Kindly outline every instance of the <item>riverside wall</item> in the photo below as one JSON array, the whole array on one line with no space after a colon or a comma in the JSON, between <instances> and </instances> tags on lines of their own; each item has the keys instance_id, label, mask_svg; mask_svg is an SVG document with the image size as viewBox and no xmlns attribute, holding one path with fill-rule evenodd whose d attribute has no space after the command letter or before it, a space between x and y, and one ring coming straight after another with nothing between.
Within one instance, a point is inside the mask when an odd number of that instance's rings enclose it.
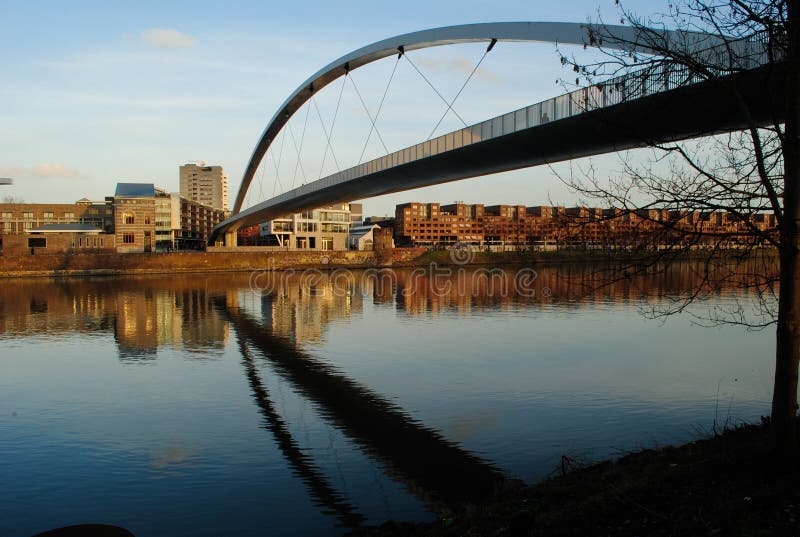
<instances>
[{"instance_id":1,"label":"riverside wall","mask_svg":"<svg viewBox=\"0 0 800 537\"><path fill-rule=\"evenodd\" d=\"M417 248L404 248L394 249L390 259L384 259L379 263L376 254L370 251L267 251L247 248L238 251L222 250L203 252L137 253L64 253L60 254L0 256L0 277L112 275L160 273L200 273L260 270L282 270L292 268L365 268L377 266L390 266L395 263L408 264L425 251Z\"/></svg>"}]
</instances>

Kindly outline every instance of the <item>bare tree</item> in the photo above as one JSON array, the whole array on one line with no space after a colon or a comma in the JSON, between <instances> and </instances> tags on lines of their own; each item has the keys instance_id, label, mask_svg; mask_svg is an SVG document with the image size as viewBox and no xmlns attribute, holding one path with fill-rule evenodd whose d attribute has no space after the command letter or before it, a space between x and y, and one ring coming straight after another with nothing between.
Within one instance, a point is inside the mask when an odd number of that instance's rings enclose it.
<instances>
[{"instance_id":1,"label":"bare tree","mask_svg":"<svg viewBox=\"0 0 800 537\"><path fill-rule=\"evenodd\" d=\"M2 203L7 204L20 204L25 202L22 198L11 195L7 195L2 198Z\"/></svg>"},{"instance_id":2,"label":"bare tree","mask_svg":"<svg viewBox=\"0 0 800 537\"><path fill-rule=\"evenodd\" d=\"M776 325L775 373L771 420L776 451L781 461L797 468L798 433L796 424L800 349L800 239L797 228L800 217L800 0L675 0L664 13L641 17L619 6L621 22L636 29L637 39L625 50L602 48L604 39L618 39L606 33L604 22L587 24L590 42L600 45L601 60L581 62L573 56L562 55L562 63L572 66L578 77L574 82L596 88L613 83L621 101L646 95L645 86L655 81L681 79L684 85L705 84L725 94L734 104L730 113L742 119L744 130L694 141L672 142L645 140L654 153L648 161L626 160L618 177L602 178L591 169L566 178L569 185L590 199L600 199L612 209L614 219L633 214L648 230L662 230L656 261L669 261L688 249L705 252L706 275L720 277L716 261L759 254L765 260L762 268L749 263L744 279L766 299L761 314L775 313L763 323ZM739 75L757 72L763 84L763 93L742 92ZM769 272L769 251L779 265L774 279ZM747 321L734 313L732 322ZM615 76L627 74L623 82Z\"/></svg>"}]
</instances>

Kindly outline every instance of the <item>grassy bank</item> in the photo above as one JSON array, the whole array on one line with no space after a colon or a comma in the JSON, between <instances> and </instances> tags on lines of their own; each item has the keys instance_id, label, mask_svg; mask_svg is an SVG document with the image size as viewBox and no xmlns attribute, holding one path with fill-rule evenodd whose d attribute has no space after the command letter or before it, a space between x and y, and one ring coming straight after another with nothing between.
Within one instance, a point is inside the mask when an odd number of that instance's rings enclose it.
<instances>
[{"instance_id":1,"label":"grassy bank","mask_svg":"<svg viewBox=\"0 0 800 537\"><path fill-rule=\"evenodd\" d=\"M800 536L800 483L797 476L775 466L770 455L768 425L750 425L727 431L721 435L682 446L636 452L612 462L606 461L581 469L571 469L572 461L564 460L558 476L537 484L506 493L489 504L467 507L435 523L423 524L387 523L379 527L359 530L352 535L389 536L413 535L434 536L692 536Z\"/></svg>"}]
</instances>

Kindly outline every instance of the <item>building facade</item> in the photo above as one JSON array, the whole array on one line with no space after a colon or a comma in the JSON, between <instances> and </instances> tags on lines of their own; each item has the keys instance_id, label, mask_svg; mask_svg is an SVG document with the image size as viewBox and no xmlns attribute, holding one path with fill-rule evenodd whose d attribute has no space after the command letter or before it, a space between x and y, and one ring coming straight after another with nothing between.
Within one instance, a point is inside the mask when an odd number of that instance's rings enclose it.
<instances>
[{"instance_id":1,"label":"building facade","mask_svg":"<svg viewBox=\"0 0 800 537\"><path fill-rule=\"evenodd\" d=\"M260 240L262 245L278 247L289 250L321 250L325 251L344 250L348 248L348 235L351 223L351 213L349 204L338 204L295 214L290 217L271 221L261 225Z\"/></svg>"},{"instance_id":2,"label":"building facade","mask_svg":"<svg viewBox=\"0 0 800 537\"><path fill-rule=\"evenodd\" d=\"M37 252L27 247L29 233L44 226L79 226L86 232L108 234L114 234L113 205L105 201L91 201L84 198L72 204L50 204L10 203L0 204L0 253L7 255L18 252ZM43 253L53 247L57 251L66 250L72 243L72 235L63 239L57 237L57 233L50 231L47 237L47 247L38 251ZM33 243L38 244L42 242L34 240Z\"/></svg>"},{"instance_id":3,"label":"building facade","mask_svg":"<svg viewBox=\"0 0 800 537\"><path fill-rule=\"evenodd\" d=\"M180 196L201 205L228 212L228 177L221 166L206 166L204 162L200 162L200 165L189 163L179 167Z\"/></svg>"},{"instance_id":4,"label":"building facade","mask_svg":"<svg viewBox=\"0 0 800 537\"><path fill-rule=\"evenodd\" d=\"M115 195L112 199L115 210L115 228L117 251L121 253L179 250L204 248L206 239L215 225L225 219L226 215L225 211L200 204L183 198L179 195L156 187L151 183L118 183Z\"/></svg>"},{"instance_id":5,"label":"building facade","mask_svg":"<svg viewBox=\"0 0 800 537\"><path fill-rule=\"evenodd\" d=\"M495 250L546 249L561 247L617 249L652 248L680 242L702 245L711 244L723 235L731 246L739 242L752 242L752 229L773 233L776 228L775 216L766 214L752 214L749 221L733 219L725 212L701 212L657 210L624 211L620 209L607 209L580 207L501 205L488 206L457 203L446 205L413 202L396 206L394 237L398 246L447 247L457 243Z\"/></svg>"},{"instance_id":6,"label":"building facade","mask_svg":"<svg viewBox=\"0 0 800 537\"><path fill-rule=\"evenodd\" d=\"M66 253L110 253L115 251L115 235L101 232L103 231L91 224L82 224L46 224L26 230L25 234L11 234L3 236L2 255L22 255L26 254L35 255Z\"/></svg>"}]
</instances>

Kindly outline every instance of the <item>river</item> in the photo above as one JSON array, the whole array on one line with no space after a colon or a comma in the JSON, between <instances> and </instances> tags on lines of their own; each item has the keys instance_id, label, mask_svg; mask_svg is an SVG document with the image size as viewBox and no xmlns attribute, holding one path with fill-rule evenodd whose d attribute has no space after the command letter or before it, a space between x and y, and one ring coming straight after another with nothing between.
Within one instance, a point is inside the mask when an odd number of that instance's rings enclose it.
<instances>
[{"instance_id":1,"label":"river","mask_svg":"<svg viewBox=\"0 0 800 537\"><path fill-rule=\"evenodd\" d=\"M5 280L0 283L0 536L26 536L60 526L91 522L123 525L139 537L194 535L335 535L355 526L388 520L429 521L453 504L480 500L508 479L531 482L553 474L565 460L570 466L617 456L632 450L685 442L768 413L773 371L774 330L752 331L740 326L704 326L709 312L752 310L753 290L730 284L714 291L682 313L653 319L652 314L697 284L696 264L682 262L662 274L636 275L599 287L592 265L559 265L500 270L449 268L129 277L123 278Z\"/></svg>"}]
</instances>

